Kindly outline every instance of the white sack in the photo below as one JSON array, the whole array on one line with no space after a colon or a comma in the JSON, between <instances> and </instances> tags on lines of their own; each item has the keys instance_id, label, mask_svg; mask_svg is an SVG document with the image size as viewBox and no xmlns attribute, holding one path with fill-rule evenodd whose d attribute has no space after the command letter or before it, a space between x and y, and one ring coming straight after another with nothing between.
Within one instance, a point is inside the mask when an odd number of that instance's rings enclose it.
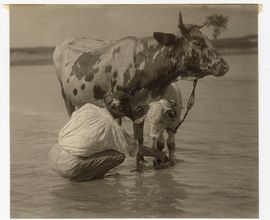
<instances>
[{"instance_id":1,"label":"white sack","mask_svg":"<svg viewBox=\"0 0 270 220\"><path fill-rule=\"evenodd\" d=\"M72 114L70 121L62 128L59 134L59 138L58 143L63 149L70 153L74 155L83 157L87 157L95 153L106 150L115 150L128 155L135 156L138 151L138 147L136 141L128 134L124 130L121 126L119 126L115 120L107 110L94 105L88 103L83 106Z\"/></svg>"}]
</instances>

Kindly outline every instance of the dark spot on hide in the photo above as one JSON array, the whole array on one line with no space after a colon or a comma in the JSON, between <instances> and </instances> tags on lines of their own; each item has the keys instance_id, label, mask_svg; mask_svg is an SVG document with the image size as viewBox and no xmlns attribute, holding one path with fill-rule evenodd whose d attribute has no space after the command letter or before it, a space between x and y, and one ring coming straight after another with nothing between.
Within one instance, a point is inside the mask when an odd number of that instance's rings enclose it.
<instances>
[{"instance_id":1,"label":"dark spot on hide","mask_svg":"<svg viewBox=\"0 0 270 220\"><path fill-rule=\"evenodd\" d=\"M88 81L92 81L93 77L94 79L94 75L98 70L98 69L93 67L94 65L99 63L101 60L101 54L96 54L89 52L84 52L83 54L79 56L79 57L74 64L71 71L70 76L71 76L75 75L78 79L79 80L83 77L85 77L85 80Z\"/></svg>"},{"instance_id":2,"label":"dark spot on hide","mask_svg":"<svg viewBox=\"0 0 270 220\"><path fill-rule=\"evenodd\" d=\"M127 86L128 82L129 81L131 77L129 69L128 69L124 72L123 76L124 78L124 86Z\"/></svg>"},{"instance_id":3,"label":"dark spot on hide","mask_svg":"<svg viewBox=\"0 0 270 220\"><path fill-rule=\"evenodd\" d=\"M70 63L68 62L64 65L66 66Z\"/></svg>"},{"instance_id":4,"label":"dark spot on hide","mask_svg":"<svg viewBox=\"0 0 270 220\"><path fill-rule=\"evenodd\" d=\"M112 53L113 54L113 58L117 53L119 53L121 49L120 46L116 48L115 48Z\"/></svg>"},{"instance_id":5,"label":"dark spot on hide","mask_svg":"<svg viewBox=\"0 0 270 220\"><path fill-rule=\"evenodd\" d=\"M85 84L82 84L81 87L82 90L86 89L85 88Z\"/></svg>"},{"instance_id":6,"label":"dark spot on hide","mask_svg":"<svg viewBox=\"0 0 270 220\"><path fill-rule=\"evenodd\" d=\"M69 83L69 77L67 80L67 83Z\"/></svg>"},{"instance_id":7,"label":"dark spot on hide","mask_svg":"<svg viewBox=\"0 0 270 220\"><path fill-rule=\"evenodd\" d=\"M119 85L116 86L116 91L120 91L123 92L128 93L131 91L127 88Z\"/></svg>"},{"instance_id":8,"label":"dark spot on hide","mask_svg":"<svg viewBox=\"0 0 270 220\"><path fill-rule=\"evenodd\" d=\"M170 83L177 78L178 74L179 65L183 64L173 63L173 59L179 60L182 55L183 49L175 46L166 47L161 51L163 46L159 44L149 47L148 47L147 43L142 42L144 50L135 55L135 68L138 68L142 62L145 62L144 69L142 70L136 70L135 74L128 83L128 87L131 92L137 91L143 88L151 92L151 96L155 98L163 94ZM155 59L152 58L155 56Z\"/></svg>"},{"instance_id":9,"label":"dark spot on hide","mask_svg":"<svg viewBox=\"0 0 270 220\"><path fill-rule=\"evenodd\" d=\"M167 85L162 85L158 84L158 86L152 90L151 95L152 98L156 98L160 96L163 96L165 94L166 88L169 86Z\"/></svg>"},{"instance_id":10,"label":"dark spot on hide","mask_svg":"<svg viewBox=\"0 0 270 220\"><path fill-rule=\"evenodd\" d=\"M210 63L211 61L212 60L208 57L207 56L205 53L202 53L202 63Z\"/></svg>"},{"instance_id":11,"label":"dark spot on hide","mask_svg":"<svg viewBox=\"0 0 270 220\"><path fill-rule=\"evenodd\" d=\"M143 53L142 51L138 53L135 58L135 67L138 68L143 61L146 60L146 56L145 53Z\"/></svg>"},{"instance_id":12,"label":"dark spot on hide","mask_svg":"<svg viewBox=\"0 0 270 220\"><path fill-rule=\"evenodd\" d=\"M94 97L96 100L103 99L105 94L106 94L106 91L102 89L100 85L95 85L93 88Z\"/></svg>"},{"instance_id":13,"label":"dark spot on hide","mask_svg":"<svg viewBox=\"0 0 270 220\"><path fill-rule=\"evenodd\" d=\"M144 50L147 50L148 48L148 42L146 40L142 40L142 42Z\"/></svg>"},{"instance_id":14,"label":"dark spot on hide","mask_svg":"<svg viewBox=\"0 0 270 220\"><path fill-rule=\"evenodd\" d=\"M113 73L113 78L116 78L118 73L119 72L115 71Z\"/></svg>"},{"instance_id":15,"label":"dark spot on hide","mask_svg":"<svg viewBox=\"0 0 270 220\"><path fill-rule=\"evenodd\" d=\"M75 96L78 94L78 90L76 89L75 90L74 88L73 93Z\"/></svg>"},{"instance_id":16,"label":"dark spot on hide","mask_svg":"<svg viewBox=\"0 0 270 220\"><path fill-rule=\"evenodd\" d=\"M90 81L91 82L92 81L94 77L94 73L92 72L90 73L88 73L85 77L85 81Z\"/></svg>"},{"instance_id":17,"label":"dark spot on hide","mask_svg":"<svg viewBox=\"0 0 270 220\"><path fill-rule=\"evenodd\" d=\"M106 66L105 71L105 73L110 73L112 69L112 67L113 66L110 65Z\"/></svg>"},{"instance_id":18,"label":"dark spot on hide","mask_svg":"<svg viewBox=\"0 0 270 220\"><path fill-rule=\"evenodd\" d=\"M144 71L136 70L135 73L136 74L132 77L127 85L125 84L124 84L126 88L127 89L123 88L118 89L120 90L124 90L123 89L127 90L128 87L128 91L129 90L131 94L135 92L136 91L140 90L142 88L141 84L142 86L142 79L143 81L145 79L144 75L145 77ZM130 78L130 73L129 76Z\"/></svg>"}]
</instances>

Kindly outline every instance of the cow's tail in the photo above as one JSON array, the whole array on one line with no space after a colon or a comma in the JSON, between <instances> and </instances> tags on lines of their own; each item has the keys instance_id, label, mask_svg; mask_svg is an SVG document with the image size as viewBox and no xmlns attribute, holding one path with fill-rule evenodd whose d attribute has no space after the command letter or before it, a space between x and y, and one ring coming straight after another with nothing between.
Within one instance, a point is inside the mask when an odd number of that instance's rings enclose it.
<instances>
[{"instance_id":1,"label":"cow's tail","mask_svg":"<svg viewBox=\"0 0 270 220\"><path fill-rule=\"evenodd\" d=\"M61 83L62 79L61 81L61 66L62 56L63 50L61 45L60 45L56 46L56 47L53 53L53 61L56 71L57 77L60 83Z\"/></svg>"},{"instance_id":2,"label":"cow's tail","mask_svg":"<svg viewBox=\"0 0 270 220\"><path fill-rule=\"evenodd\" d=\"M57 77L61 86L61 90L62 96L64 100L66 109L67 109L68 114L70 117L75 110L75 105L73 105L71 101L68 98L65 93L63 86L62 78L61 73L62 73L61 69L62 59L63 49L61 45L60 45L56 47L53 54L53 60L56 71Z\"/></svg>"},{"instance_id":3,"label":"cow's tail","mask_svg":"<svg viewBox=\"0 0 270 220\"><path fill-rule=\"evenodd\" d=\"M62 85L62 83L60 83L61 85L61 90L62 96L64 100L66 109L67 109L68 114L70 117L75 110L75 105L72 104L72 103L67 97L65 93L64 89Z\"/></svg>"}]
</instances>

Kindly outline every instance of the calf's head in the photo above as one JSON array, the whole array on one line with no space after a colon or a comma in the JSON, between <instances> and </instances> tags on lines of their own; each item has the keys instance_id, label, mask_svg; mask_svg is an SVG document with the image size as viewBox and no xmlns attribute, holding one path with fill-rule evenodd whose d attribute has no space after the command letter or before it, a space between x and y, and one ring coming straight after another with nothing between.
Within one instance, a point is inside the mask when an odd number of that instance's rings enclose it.
<instances>
[{"instance_id":1,"label":"calf's head","mask_svg":"<svg viewBox=\"0 0 270 220\"><path fill-rule=\"evenodd\" d=\"M179 16L179 22L178 26L179 30L177 34L164 33L160 32L155 32L153 35L156 40L161 44L168 47L171 47L173 52L173 61L176 67L176 71L179 71L179 75L180 79L198 79L208 75L221 76L225 75L229 69L228 65L220 55L214 47L210 41L200 30L202 28L207 24L205 23L202 25L188 24L184 24L181 13L180 11Z\"/></svg>"},{"instance_id":2,"label":"calf's head","mask_svg":"<svg viewBox=\"0 0 270 220\"><path fill-rule=\"evenodd\" d=\"M176 105L174 101L172 100L169 101L164 99L158 100L160 101L150 103L150 107L147 113L146 118L150 124L150 137L152 140L157 139L162 132L166 129L171 127L173 122L176 120L176 116L177 116L175 108Z\"/></svg>"}]
</instances>

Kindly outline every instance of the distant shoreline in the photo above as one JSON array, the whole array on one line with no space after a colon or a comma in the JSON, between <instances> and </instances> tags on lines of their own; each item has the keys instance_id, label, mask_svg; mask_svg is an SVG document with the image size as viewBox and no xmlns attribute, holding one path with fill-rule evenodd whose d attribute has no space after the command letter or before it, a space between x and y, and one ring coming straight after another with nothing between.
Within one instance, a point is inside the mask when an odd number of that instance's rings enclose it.
<instances>
[{"instance_id":1,"label":"distant shoreline","mask_svg":"<svg viewBox=\"0 0 270 220\"><path fill-rule=\"evenodd\" d=\"M10 56L10 66L17 66L36 65L53 65L52 54L51 52L50 54L38 53L30 54L26 52L20 52L18 53L11 53ZM257 48L249 48L247 49L221 49L219 50L222 55L234 55L253 54L257 54L258 52Z\"/></svg>"},{"instance_id":2,"label":"distant shoreline","mask_svg":"<svg viewBox=\"0 0 270 220\"><path fill-rule=\"evenodd\" d=\"M10 48L10 66L29 65L53 65L52 56L55 47L26 47L24 48ZM257 41L257 35L250 35L242 37L238 38L234 38L218 39L212 41L215 47L219 50L221 55L230 55L253 54L258 54Z\"/></svg>"}]
</instances>

